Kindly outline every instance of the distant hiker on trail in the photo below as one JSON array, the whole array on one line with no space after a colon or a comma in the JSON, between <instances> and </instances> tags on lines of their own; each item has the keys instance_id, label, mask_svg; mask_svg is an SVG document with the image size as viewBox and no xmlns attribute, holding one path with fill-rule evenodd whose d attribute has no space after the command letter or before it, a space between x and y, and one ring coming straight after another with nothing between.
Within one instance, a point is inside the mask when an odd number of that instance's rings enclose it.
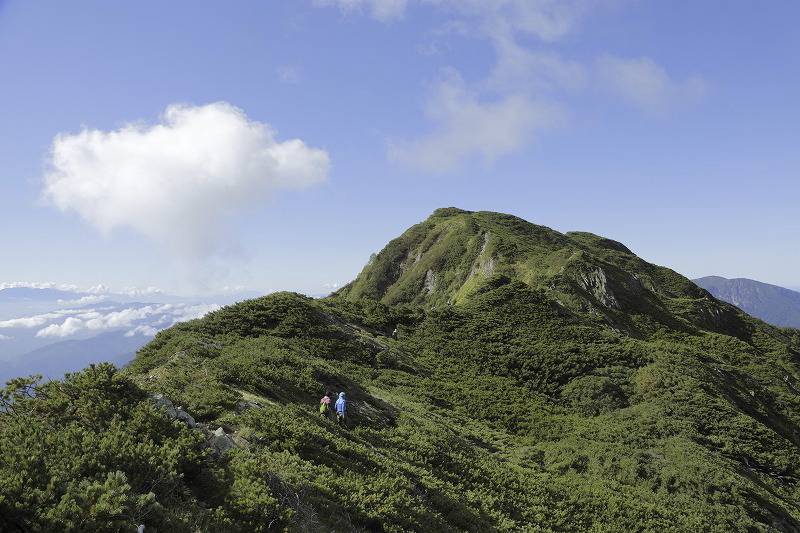
<instances>
[{"instance_id":1,"label":"distant hiker on trail","mask_svg":"<svg viewBox=\"0 0 800 533\"><path fill-rule=\"evenodd\" d=\"M319 412L321 416L330 419L332 410L330 405L331 401L330 397L331 393L330 391L327 391L323 397L320 400Z\"/></svg>"},{"instance_id":2,"label":"distant hiker on trail","mask_svg":"<svg viewBox=\"0 0 800 533\"><path fill-rule=\"evenodd\" d=\"M397 338L397 328L395 328L392 333L391 336L392 339L396 340Z\"/></svg>"},{"instance_id":3,"label":"distant hiker on trail","mask_svg":"<svg viewBox=\"0 0 800 533\"><path fill-rule=\"evenodd\" d=\"M340 392L337 400L335 403L335 410L338 424L346 428L346 405L347 401L345 398L345 392Z\"/></svg>"}]
</instances>

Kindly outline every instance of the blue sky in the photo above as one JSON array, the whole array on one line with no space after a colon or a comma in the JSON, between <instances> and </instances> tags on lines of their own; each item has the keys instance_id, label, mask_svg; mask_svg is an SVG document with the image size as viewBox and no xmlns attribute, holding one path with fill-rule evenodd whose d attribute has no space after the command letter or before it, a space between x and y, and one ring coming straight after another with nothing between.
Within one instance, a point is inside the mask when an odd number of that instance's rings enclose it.
<instances>
[{"instance_id":1,"label":"blue sky","mask_svg":"<svg viewBox=\"0 0 800 533\"><path fill-rule=\"evenodd\" d=\"M561 231L588 231L622 242L644 259L689 276L745 277L788 287L800 287L797 201L800 184L800 106L798 102L800 2L781 0L760 3L716 0L319 0L81 2L0 0L0 185L0 221L4 229L0 283L49 283L108 288L153 287L179 294L217 293L224 290L292 290L318 295L355 278L371 254L439 207L500 211Z\"/></svg>"}]
</instances>

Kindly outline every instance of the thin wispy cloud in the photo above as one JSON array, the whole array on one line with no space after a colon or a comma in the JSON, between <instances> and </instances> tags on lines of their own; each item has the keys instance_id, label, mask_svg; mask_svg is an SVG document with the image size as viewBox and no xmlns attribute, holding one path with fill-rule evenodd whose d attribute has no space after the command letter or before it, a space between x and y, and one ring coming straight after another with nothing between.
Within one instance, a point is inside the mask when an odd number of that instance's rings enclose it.
<instances>
[{"instance_id":1,"label":"thin wispy cloud","mask_svg":"<svg viewBox=\"0 0 800 533\"><path fill-rule=\"evenodd\" d=\"M566 92L576 92L586 89L591 79L590 70L578 61L567 59L551 50L531 50L512 41L497 43L498 49L497 60L492 71L482 85L487 90L506 92L511 90L520 91L530 94L551 95Z\"/></svg>"},{"instance_id":2,"label":"thin wispy cloud","mask_svg":"<svg viewBox=\"0 0 800 533\"><path fill-rule=\"evenodd\" d=\"M411 141L390 143L390 158L430 171L444 173L456 171L473 156L478 156L488 161L515 151L534 138L536 133L553 128L560 122L562 115L559 106L550 102L533 100L525 94L518 93L506 95L494 100L481 100L479 93L468 89L455 71L451 71L446 79L435 85L426 103L426 114L436 126L436 130L426 137Z\"/></svg>"},{"instance_id":3,"label":"thin wispy cloud","mask_svg":"<svg viewBox=\"0 0 800 533\"><path fill-rule=\"evenodd\" d=\"M61 318L64 314L56 312L51 313L46 313L28 317L17 318L0 321L0 328L30 328L39 327L54 319Z\"/></svg>"},{"instance_id":4,"label":"thin wispy cloud","mask_svg":"<svg viewBox=\"0 0 800 533\"><path fill-rule=\"evenodd\" d=\"M77 297L73 299L60 299L56 301L61 305L82 305L100 302L105 300L112 294L112 290L107 286L100 284L86 288L76 285L51 282L36 282L17 281L13 282L0 282L0 290L20 288L47 289L54 289L62 291L77 293L88 293L88 295ZM162 289L151 286L145 288L129 287L125 287L117 293L119 294L131 297L144 297L164 295L166 294Z\"/></svg>"},{"instance_id":5,"label":"thin wispy cloud","mask_svg":"<svg viewBox=\"0 0 800 533\"><path fill-rule=\"evenodd\" d=\"M237 213L269 201L280 191L300 191L319 184L327 178L330 163L328 154L323 150L309 147L300 139L278 141L270 125L248 119L243 111L223 101L200 106L170 104L158 124L129 123L112 132L86 128L76 134L62 133L52 142L49 168L44 176L43 198L63 212L73 211L106 236L119 227L132 230L167 248L176 258L188 262L213 254L224 235L225 222Z\"/></svg>"},{"instance_id":6,"label":"thin wispy cloud","mask_svg":"<svg viewBox=\"0 0 800 533\"><path fill-rule=\"evenodd\" d=\"M56 301L60 305L68 305L72 306L77 305L86 305L101 302L108 298L104 295L91 295L69 300L60 299Z\"/></svg>"},{"instance_id":7,"label":"thin wispy cloud","mask_svg":"<svg viewBox=\"0 0 800 533\"><path fill-rule=\"evenodd\" d=\"M569 113L568 96L602 87L595 97L617 96L651 116L663 116L681 103L695 100L703 94L705 85L699 76L677 82L651 58L624 60L598 51L599 57L580 60L566 56L559 45L565 40L579 34L583 25L593 12L614 5L615 1L579 0L413 0L390 3L392 16L378 16L368 0L318 0L317 5L335 5L347 12L369 13L375 19L388 23L403 19L410 5L436 8L449 19L429 31L432 42L417 47L424 55L435 56L442 50L458 46L457 41L475 39L483 41L494 50L494 62L483 78L466 84L455 66L443 66L443 70L450 73L449 79L431 84L435 88L423 99L424 111L431 127L430 132L404 140L391 140L388 151L391 159L435 173L455 172L477 158L488 162L523 149L536 140L539 135L563 123Z\"/></svg>"},{"instance_id":8,"label":"thin wispy cloud","mask_svg":"<svg viewBox=\"0 0 800 533\"><path fill-rule=\"evenodd\" d=\"M12 288L24 288L47 289L54 289L68 291L76 291L80 289L76 285L66 284L60 284L53 282L34 282L18 281L16 282L0 282L0 290Z\"/></svg>"},{"instance_id":9,"label":"thin wispy cloud","mask_svg":"<svg viewBox=\"0 0 800 533\"><path fill-rule=\"evenodd\" d=\"M479 18L482 22L481 27L487 31L499 31L504 27L534 33L542 39L547 41L559 38L572 29L592 3L588 0L313 0L316 6L336 6L345 14L366 14L379 21L385 22L405 18L407 7L413 4L433 5L456 15Z\"/></svg>"},{"instance_id":10,"label":"thin wispy cloud","mask_svg":"<svg viewBox=\"0 0 800 533\"><path fill-rule=\"evenodd\" d=\"M277 70L277 74L278 78L282 83L291 84L298 84L301 80L300 71L298 67L282 67Z\"/></svg>"},{"instance_id":11,"label":"thin wispy cloud","mask_svg":"<svg viewBox=\"0 0 800 533\"><path fill-rule=\"evenodd\" d=\"M701 97L706 89L706 83L700 78L695 76L680 82L671 79L664 68L657 65L652 59L645 57L626 59L605 54L597 60L598 76L610 90L632 105L652 115L663 116L672 108L683 103L694 101Z\"/></svg>"},{"instance_id":12,"label":"thin wispy cloud","mask_svg":"<svg viewBox=\"0 0 800 533\"><path fill-rule=\"evenodd\" d=\"M344 14L361 13L367 12L374 19L384 22L395 19L402 18L409 0L314 0L314 4L321 6L337 6Z\"/></svg>"},{"instance_id":13,"label":"thin wispy cloud","mask_svg":"<svg viewBox=\"0 0 800 533\"><path fill-rule=\"evenodd\" d=\"M438 6L454 16L460 16L474 25L476 33L497 41L514 39L520 34L530 35L545 43L552 43L577 30L583 20L591 10L601 3L596 0L419 0L420 3Z\"/></svg>"}]
</instances>

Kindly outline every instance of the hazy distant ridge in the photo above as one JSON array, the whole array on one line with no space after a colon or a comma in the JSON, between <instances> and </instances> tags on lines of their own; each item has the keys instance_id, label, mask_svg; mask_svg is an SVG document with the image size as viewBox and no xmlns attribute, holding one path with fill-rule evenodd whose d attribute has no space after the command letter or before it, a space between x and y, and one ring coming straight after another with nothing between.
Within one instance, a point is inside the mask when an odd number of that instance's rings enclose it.
<instances>
[{"instance_id":1,"label":"hazy distant ridge","mask_svg":"<svg viewBox=\"0 0 800 533\"><path fill-rule=\"evenodd\" d=\"M745 278L728 279L720 276L708 276L693 280L697 285L709 291L714 297L735 305L750 315L776 326L800 328L800 292L769 284Z\"/></svg>"}]
</instances>

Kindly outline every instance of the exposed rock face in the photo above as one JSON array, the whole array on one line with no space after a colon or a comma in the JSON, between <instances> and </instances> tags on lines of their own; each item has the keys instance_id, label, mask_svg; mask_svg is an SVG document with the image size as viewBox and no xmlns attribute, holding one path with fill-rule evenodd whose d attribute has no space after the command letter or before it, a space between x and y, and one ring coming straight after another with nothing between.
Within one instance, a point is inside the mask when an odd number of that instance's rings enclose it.
<instances>
[{"instance_id":1,"label":"exposed rock face","mask_svg":"<svg viewBox=\"0 0 800 533\"><path fill-rule=\"evenodd\" d=\"M437 279L435 272L430 268L426 273L425 281L424 283L424 287L427 291L432 292L435 287Z\"/></svg>"},{"instance_id":2,"label":"exposed rock face","mask_svg":"<svg viewBox=\"0 0 800 533\"><path fill-rule=\"evenodd\" d=\"M579 285L592 294L599 302L607 307L619 310L621 307L616 297L609 286L607 277L605 271L601 268L596 268L595 270L587 272L580 272L578 280Z\"/></svg>"},{"instance_id":3,"label":"exposed rock face","mask_svg":"<svg viewBox=\"0 0 800 533\"><path fill-rule=\"evenodd\" d=\"M182 422L190 428L196 428L197 425L193 417L185 411L178 409L177 412L177 419Z\"/></svg>"},{"instance_id":4,"label":"exposed rock face","mask_svg":"<svg viewBox=\"0 0 800 533\"><path fill-rule=\"evenodd\" d=\"M482 246L479 252L476 260L477 264L473 265L469 275L471 277L479 273L485 278L491 275L494 271L494 257L490 256L486 257L485 254L489 241L490 234L488 231L484 233Z\"/></svg>"}]
</instances>

